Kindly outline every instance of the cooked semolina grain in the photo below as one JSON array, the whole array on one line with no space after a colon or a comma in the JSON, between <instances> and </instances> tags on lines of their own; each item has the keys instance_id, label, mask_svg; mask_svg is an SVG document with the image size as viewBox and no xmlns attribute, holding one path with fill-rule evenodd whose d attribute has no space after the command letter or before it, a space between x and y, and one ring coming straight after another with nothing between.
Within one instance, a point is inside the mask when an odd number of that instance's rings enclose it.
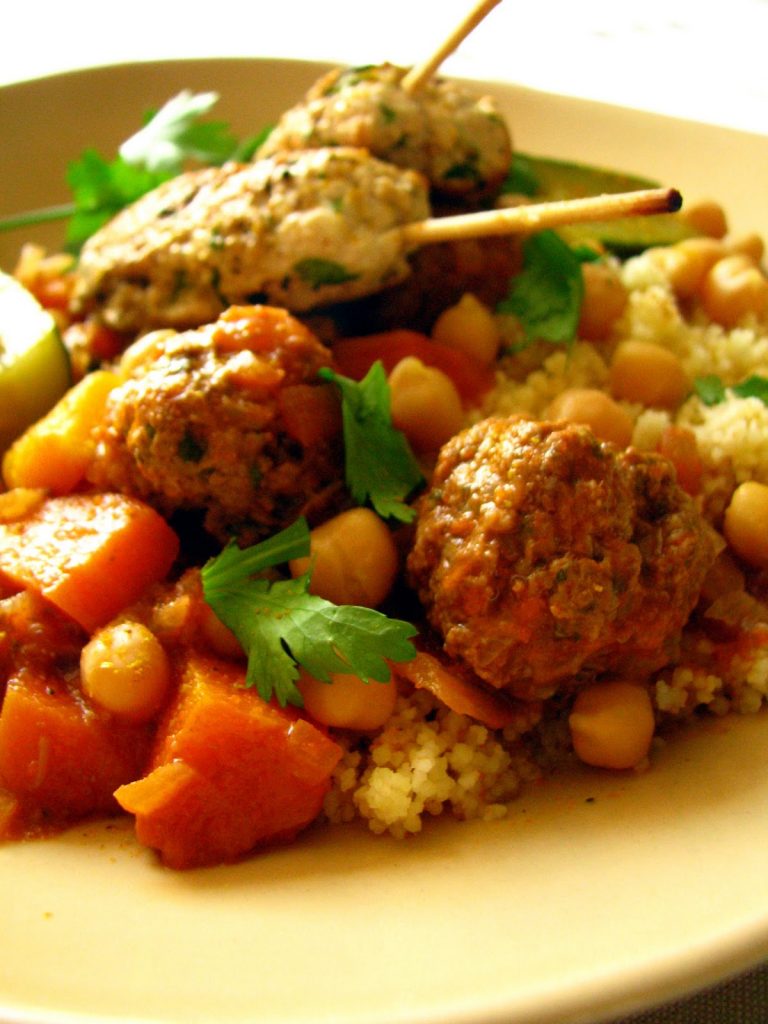
<instances>
[{"instance_id":1,"label":"cooked semolina grain","mask_svg":"<svg viewBox=\"0 0 768 1024\"><path fill-rule=\"evenodd\" d=\"M707 408L698 398L693 397L681 408L677 421L682 425L689 426L695 433L700 453L710 465L716 466L726 461L732 468L736 484L752 479L768 484L768 408L760 399L753 397L741 398L728 391L725 401Z\"/></svg>"},{"instance_id":2,"label":"cooked semolina grain","mask_svg":"<svg viewBox=\"0 0 768 1024\"><path fill-rule=\"evenodd\" d=\"M371 831L400 837L420 831L425 817L447 812L460 819L498 819L505 815L509 804L517 796L524 781L537 776L539 770L517 739L510 744L484 726L441 705L431 694L419 690L400 696L394 713L384 729L371 740L359 740L346 751L338 767L323 810L331 821L348 821L355 817L364 819Z\"/></svg>"}]
</instances>

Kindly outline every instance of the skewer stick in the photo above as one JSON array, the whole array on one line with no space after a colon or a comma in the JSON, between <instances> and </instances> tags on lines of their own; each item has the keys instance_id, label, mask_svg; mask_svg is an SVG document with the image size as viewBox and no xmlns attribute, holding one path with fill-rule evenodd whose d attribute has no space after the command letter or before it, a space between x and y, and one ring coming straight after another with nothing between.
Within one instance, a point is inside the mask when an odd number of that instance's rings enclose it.
<instances>
[{"instance_id":1,"label":"skewer stick","mask_svg":"<svg viewBox=\"0 0 768 1024\"><path fill-rule=\"evenodd\" d=\"M682 205L682 197L676 189L658 188L620 193L603 194L598 196L556 201L435 218L408 224L399 229L403 242L408 246L419 247L427 244L473 238L539 231L548 228L586 221L603 221L626 217L675 212Z\"/></svg>"},{"instance_id":2,"label":"skewer stick","mask_svg":"<svg viewBox=\"0 0 768 1024\"><path fill-rule=\"evenodd\" d=\"M431 78L436 70L485 17L502 0L481 0L476 5L435 52L426 60L410 69L401 80L401 88L406 92L413 95L427 80Z\"/></svg>"}]
</instances>

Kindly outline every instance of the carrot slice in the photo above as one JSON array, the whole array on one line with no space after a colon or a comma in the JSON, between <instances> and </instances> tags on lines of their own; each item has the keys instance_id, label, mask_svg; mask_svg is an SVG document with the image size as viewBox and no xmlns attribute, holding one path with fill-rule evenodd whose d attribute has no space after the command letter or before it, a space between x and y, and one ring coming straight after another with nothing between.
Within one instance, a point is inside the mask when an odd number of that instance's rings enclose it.
<instances>
[{"instance_id":1,"label":"carrot slice","mask_svg":"<svg viewBox=\"0 0 768 1024\"><path fill-rule=\"evenodd\" d=\"M28 516L17 521L0 523L0 579L20 590L25 587L34 589L91 633L140 597L148 586L164 578L176 558L179 546L178 536L159 514L140 500L117 494L74 494L50 498L35 508Z\"/></svg>"},{"instance_id":2,"label":"carrot slice","mask_svg":"<svg viewBox=\"0 0 768 1024\"><path fill-rule=\"evenodd\" d=\"M332 349L335 367L338 372L355 380L361 380L377 360L381 361L387 374L405 357L414 356L425 364L439 369L451 378L465 404L476 403L494 384L494 374L492 369L485 366L465 353L434 341L424 334L408 329L395 329L390 331L360 337L340 339L333 344Z\"/></svg>"},{"instance_id":3,"label":"carrot slice","mask_svg":"<svg viewBox=\"0 0 768 1024\"><path fill-rule=\"evenodd\" d=\"M315 726L300 717L297 711L265 703L254 691L244 688L245 670L241 665L191 654L184 662L178 694L159 730L149 774L118 789L115 795L122 808L135 815L138 841L157 850L165 864L179 869L231 861L253 850L257 845L291 839L317 816L342 749Z\"/></svg>"}]
</instances>

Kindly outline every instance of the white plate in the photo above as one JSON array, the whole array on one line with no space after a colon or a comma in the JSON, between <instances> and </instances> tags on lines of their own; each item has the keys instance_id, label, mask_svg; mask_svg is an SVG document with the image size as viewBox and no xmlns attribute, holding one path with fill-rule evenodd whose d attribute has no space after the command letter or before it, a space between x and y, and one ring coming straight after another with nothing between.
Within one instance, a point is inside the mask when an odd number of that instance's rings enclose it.
<instances>
[{"instance_id":1,"label":"white plate","mask_svg":"<svg viewBox=\"0 0 768 1024\"><path fill-rule=\"evenodd\" d=\"M122 824L90 825L52 839L0 848L0 904L4 913L0 961L0 1017L7 1022L117 1021L306 1024L448 1024L513 1021L517 1024L572 1024L602 1020L668 999L750 966L768 954L768 717L712 722L664 747L645 776L624 778L588 772L542 784L520 801L508 820L490 825L435 822L419 838L399 843L354 828L316 829L290 848L271 851L238 866L179 874L163 869ZM213 60L101 68L0 89L0 138L6 139L0 171L0 213L65 200L65 164L90 144L109 156L142 116L183 87L218 90L222 98L216 112L242 135L259 128L300 95L321 69L306 63ZM768 160L768 139L496 85L521 150L585 160L657 177L694 199L709 194L726 202L734 229L768 231L764 176ZM22 235L0 237L0 264L9 268Z\"/></svg>"}]
</instances>

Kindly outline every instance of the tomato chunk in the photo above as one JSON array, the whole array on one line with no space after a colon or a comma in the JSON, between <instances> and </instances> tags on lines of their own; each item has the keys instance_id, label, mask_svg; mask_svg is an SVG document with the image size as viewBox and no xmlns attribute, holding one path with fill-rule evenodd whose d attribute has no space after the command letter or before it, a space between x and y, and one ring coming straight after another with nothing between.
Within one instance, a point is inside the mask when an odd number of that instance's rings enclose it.
<instances>
[{"instance_id":1,"label":"tomato chunk","mask_svg":"<svg viewBox=\"0 0 768 1024\"><path fill-rule=\"evenodd\" d=\"M424 364L441 370L452 380L465 404L476 403L494 384L494 374L492 369L485 366L479 361L461 351L431 340L427 335L408 329L396 329L390 331L354 338L347 338L336 341L332 348L335 368L338 372L355 380L362 379L377 359L381 361L387 374L405 357L412 356L421 360Z\"/></svg>"}]
</instances>

